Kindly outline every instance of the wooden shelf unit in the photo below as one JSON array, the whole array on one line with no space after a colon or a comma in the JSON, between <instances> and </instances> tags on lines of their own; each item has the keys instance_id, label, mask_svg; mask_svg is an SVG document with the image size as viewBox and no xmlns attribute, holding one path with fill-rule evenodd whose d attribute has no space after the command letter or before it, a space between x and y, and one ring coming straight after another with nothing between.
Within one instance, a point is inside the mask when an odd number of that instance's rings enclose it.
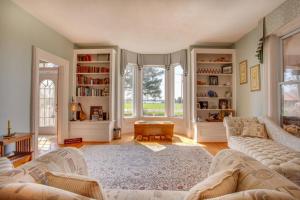
<instances>
[{"instance_id":1,"label":"wooden shelf unit","mask_svg":"<svg viewBox=\"0 0 300 200\"><path fill-rule=\"evenodd\" d=\"M209 114L219 113L221 115L227 114L230 112L235 113L236 104L235 95L235 49L208 49L194 48L191 53L192 75L192 121L196 138L193 138L199 142L222 142L226 141L225 129L221 119L213 120L209 118ZM209 81L209 76L215 76L218 80L218 84L212 85ZM225 73L221 70L223 66L232 67L232 73ZM226 100L228 103L226 108L220 107L219 102L221 100ZM207 92L211 90L218 95L216 96L209 96ZM202 105L207 103L209 107L202 107L200 104L200 100Z\"/></svg>"},{"instance_id":2,"label":"wooden shelf unit","mask_svg":"<svg viewBox=\"0 0 300 200\"><path fill-rule=\"evenodd\" d=\"M115 95L116 95L115 88L115 65L116 53L114 49L79 49L74 51L73 81L74 89L73 96L76 103L81 103L83 110L87 115L88 119L84 121L70 121L69 126L70 138L74 138L81 137L84 141L107 142L112 140L115 121L114 117ZM91 121L90 117L90 110L91 106L101 106L103 111L103 112L107 113L108 120ZM89 60L81 60L86 59L87 56Z\"/></svg>"}]
</instances>

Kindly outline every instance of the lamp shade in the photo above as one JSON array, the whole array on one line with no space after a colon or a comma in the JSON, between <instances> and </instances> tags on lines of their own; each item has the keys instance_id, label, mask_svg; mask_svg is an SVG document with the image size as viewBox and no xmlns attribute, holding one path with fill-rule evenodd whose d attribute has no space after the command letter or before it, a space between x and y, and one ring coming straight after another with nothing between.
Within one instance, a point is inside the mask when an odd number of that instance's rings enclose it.
<instances>
[{"instance_id":1,"label":"lamp shade","mask_svg":"<svg viewBox=\"0 0 300 200\"><path fill-rule=\"evenodd\" d=\"M76 112L77 110L77 103L72 102L70 105L71 112Z\"/></svg>"}]
</instances>

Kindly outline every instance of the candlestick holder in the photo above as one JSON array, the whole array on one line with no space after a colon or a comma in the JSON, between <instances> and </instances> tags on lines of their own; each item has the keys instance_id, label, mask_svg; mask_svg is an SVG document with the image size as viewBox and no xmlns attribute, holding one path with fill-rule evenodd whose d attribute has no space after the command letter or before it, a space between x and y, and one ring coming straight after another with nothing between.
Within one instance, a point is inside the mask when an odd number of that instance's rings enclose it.
<instances>
[{"instance_id":1,"label":"candlestick holder","mask_svg":"<svg viewBox=\"0 0 300 200\"><path fill-rule=\"evenodd\" d=\"M15 133L11 133L11 129L12 129L10 125L10 121L8 121L7 135L6 135L2 137L7 139L15 136Z\"/></svg>"}]
</instances>

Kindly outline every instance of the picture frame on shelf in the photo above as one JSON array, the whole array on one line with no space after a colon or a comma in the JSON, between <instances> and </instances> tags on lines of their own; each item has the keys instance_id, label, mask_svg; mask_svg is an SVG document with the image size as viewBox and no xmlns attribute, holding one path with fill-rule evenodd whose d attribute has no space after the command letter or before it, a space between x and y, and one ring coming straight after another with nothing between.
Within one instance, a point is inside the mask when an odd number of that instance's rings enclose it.
<instances>
[{"instance_id":1,"label":"picture frame on shelf","mask_svg":"<svg viewBox=\"0 0 300 200\"><path fill-rule=\"evenodd\" d=\"M245 60L239 63L239 71L240 85L245 84L248 82L248 71L247 60Z\"/></svg>"},{"instance_id":2,"label":"picture frame on shelf","mask_svg":"<svg viewBox=\"0 0 300 200\"><path fill-rule=\"evenodd\" d=\"M261 83L260 76L260 64L258 64L250 68L250 88L251 92L253 91L257 91L261 90L261 85L260 81Z\"/></svg>"},{"instance_id":3,"label":"picture frame on shelf","mask_svg":"<svg viewBox=\"0 0 300 200\"><path fill-rule=\"evenodd\" d=\"M209 85L218 85L218 76L209 76Z\"/></svg>"},{"instance_id":4,"label":"picture frame on shelf","mask_svg":"<svg viewBox=\"0 0 300 200\"><path fill-rule=\"evenodd\" d=\"M200 105L200 109L208 109L208 101L200 101L199 103Z\"/></svg>"},{"instance_id":5,"label":"picture frame on shelf","mask_svg":"<svg viewBox=\"0 0 300 200\"><path fill-rule=\"evenodd\" d=\"M225 65L221 67L222 69L222 73L225 74L232 74L232 66L230 65Z\"/></svg>"},{"instance_id":6,"label":"picture frame on shelf","mask_svg":"<svg viewBox=\"0 0 300 200\"><path fill-rule=\"evenodd\" d=\"M102 119L103 113L102 106L91 106L90 109L90 120L95 121L103 120Z\"/></svg>"},{"instance_id":7,"label":"picture frame on shelf","mask_svg":"<svg viewBox=\"0 0 300 200\"><path fill-rule=\"evenodd\" d=\"M226 99L219 99L219 109L228 109L229 107L228 100Z\"/></svg>"}]
</instances>

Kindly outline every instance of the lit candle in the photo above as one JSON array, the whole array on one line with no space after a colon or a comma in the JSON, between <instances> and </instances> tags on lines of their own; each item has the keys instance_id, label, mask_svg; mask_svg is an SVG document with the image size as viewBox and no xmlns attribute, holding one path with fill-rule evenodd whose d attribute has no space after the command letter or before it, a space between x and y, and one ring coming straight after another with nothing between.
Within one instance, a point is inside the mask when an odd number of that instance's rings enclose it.
<instances>
[{"instance_id":1,"label":"lit candle","mask_svg":"<svg viewBox=\"0 0 300 200\"><path fill-rule=\"evenodd\" d=\"M8 129L12 128L11 127L11 124L9 119L8 121Z\"/></svg>"}]
</instances>

